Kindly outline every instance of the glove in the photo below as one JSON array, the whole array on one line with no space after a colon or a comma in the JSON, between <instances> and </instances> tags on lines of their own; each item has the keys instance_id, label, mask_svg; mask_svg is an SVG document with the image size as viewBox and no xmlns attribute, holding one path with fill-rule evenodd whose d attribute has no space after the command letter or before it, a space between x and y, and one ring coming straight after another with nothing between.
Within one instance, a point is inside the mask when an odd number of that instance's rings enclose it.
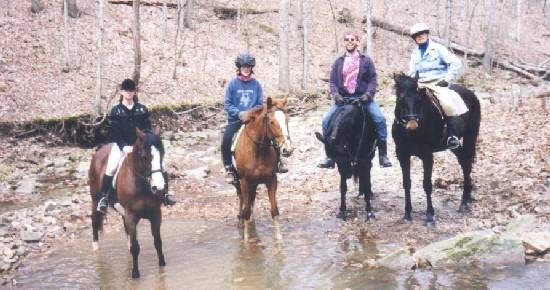
<instances>
[{"instance_id":1,"label":"glove","mask_svg":"<svg viewBox=\"0 0 550 290\"><path fill-rule=\"evenodd\" d=\"M344 102L344 98L341 95L337 94L334 98L336 104L340 104Z\"/></svg>"},{"instance_id":2,"label":"glove","mask_svg":"<svg viewBox=\"0 0 550 290\"><path fill-rule=\"evenodd\" d=\"M364 94L361 98L360 100L363 102L367 102L373 99L372 98L370 95L366 94Z\"/></svg>"},{"instance_id":3,"label":"glove","mask_svg":"<svg viewBox=\"0 0 550 290\"><path fill-rule=\"evenodd\" d=\"M133 147L131 146L124 146L123 148L123 152L127 154L129 154L133 151Z\"/></svg>"},{"instance_id":4,"label":"glove","mask_svg":"<svg viewBox=\"0 0 550 290\"><path fill-rule=\"evenodd\" d=\"M449 85L449 83L447 81L443 80L439 81L437 84L436 82L436 86L443 87L448 87Z\"/></svg>"},{"instance_id":5,"label":"glove","mask_svg":"<svg viewBox=\"0 0 550 290\"><path fill-rule=\"evenodd\" d=\"M238 117L239 115L239 119L242 121L245 121L246 120L248 116L248 112L246 111L241 111L243 112L239 112Z\"/></svg>"}]
</instances>

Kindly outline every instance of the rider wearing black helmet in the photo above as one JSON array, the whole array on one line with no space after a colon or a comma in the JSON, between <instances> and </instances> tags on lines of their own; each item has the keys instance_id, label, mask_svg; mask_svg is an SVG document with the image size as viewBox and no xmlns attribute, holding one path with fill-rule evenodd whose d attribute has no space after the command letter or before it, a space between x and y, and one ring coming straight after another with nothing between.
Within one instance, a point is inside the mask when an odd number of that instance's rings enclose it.
<instances>
[{"instance_id":1,"label":"rider wearing black helmet","mask_svg":"<svg viewBox=\"0 0 550 290\"><path fill-rule=\"evenodd\" d=\"M242 53L235 58L236 72L237 76L228 83L225 94L224 101L225 110L228 117L228 125L226 126L222 141L221 149L224 166L226 173L226 182L235 184L237 180L236 172L232 163L231 146L233 137L237 131L241 128L242 122L246 117L247 112L251 109L257 106L263 106L264 96L262 88L258 80L253 77L253 69L256 64L255 57L247 53ZM278 156L279 161L278 172L283 173L288 171Z\"/></svg>"}]
</instances>

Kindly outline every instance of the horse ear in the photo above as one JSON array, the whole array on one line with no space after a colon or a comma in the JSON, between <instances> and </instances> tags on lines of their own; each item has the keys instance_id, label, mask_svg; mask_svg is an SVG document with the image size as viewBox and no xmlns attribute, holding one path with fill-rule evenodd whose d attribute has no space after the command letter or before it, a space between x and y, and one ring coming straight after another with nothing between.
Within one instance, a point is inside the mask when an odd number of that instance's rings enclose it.
<instances>
[{"instance_id":1,"label":"horse ear","mask_svg":"<svg viewBox=\"0 0 550 290\"><path fill-rule=\"evenodd\" d=\"M417 82L419 79L419 71L416 71L414 78Z\"/></svg>"},{"instance_id":2,"label":"horse ear","mask_svg":"<svg viewBox=\"0 0 550 290\"><path fill-rule=\"evenodd\" d=\"M143 139L145 135L140 129L136 127L136 134L139 139Z\"/></svg>"},{"instance_id":3,"label":"horse ear","mask_svg":"<svg viewBox=\"0 0 550 290\"><path fill-rule=\"evenodd\" d=\"M156 135L160 135L160 132L161 130L159 125L156 125L153 130L153 133Z\"/></svg>"},{"instance_id":4,"label":"horse ear","mask_svg":"<svg viewBox=\"0 0 550 290\"><path fill-rule=\"evenodd\" d=\"M270 97L268 97L266 102L267 106L267 109L270 110L273 104L272 98Z\"/></svg>"}]
</instances>

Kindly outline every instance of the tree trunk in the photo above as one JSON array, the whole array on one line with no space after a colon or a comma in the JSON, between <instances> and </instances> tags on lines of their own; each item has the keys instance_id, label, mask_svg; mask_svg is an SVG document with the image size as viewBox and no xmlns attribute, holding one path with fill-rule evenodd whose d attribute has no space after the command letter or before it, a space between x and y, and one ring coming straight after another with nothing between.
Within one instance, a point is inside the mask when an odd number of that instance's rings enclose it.
<instances>
[{"instance_id":1,"label":"tree trunk","mask_svg":"<svg viewBox=\"0 0 550 290\"><path fill-rule=\"evenodd\" d=\"M522 2L521 0L517 0L516 12L517 16L517 22L516 26L517 34L516 40L519 42L520 42L521 28L521 6Z\"/></svg>"},{"instance_id":2,"label":"tree trunk","mask_svg":"<svg viewBox=\"0 0 550 290\"><path fill-rule=\"evenodd\" d=\"M178 40L180 33L182 13L183 4L182 3L183 0L177 0L177 7L176 28L176 32L174 44L174 68L172 77L174 80L177 79L177 68L179 59L178 46Z\"/></svg>"},{"instance_id":3,"label":"tree trunk","mask_svg":"<svg viewBox=\"0 0 550 290\"><path fill-rule=\"evenodd\" d=\"M33 13L37 13L41 12L44 8L44 6L41 0L31 0L31 12Z\"/></svg>"},{"instance_id":4,"label":"tree trunk","mask_svg":"<svg viewBox=\"0 0 550 290\"><path fill-rule=\"evenodd\" d=\"M445 44L448 49L450 47L451 39L451 32L450 28L452 24L452 0L446 0L446 14L445 33L446 42Z\"/></svg>"},{"instance_id":5,"label":"tree trunk","mask_svg":"<svg viewBox=\"0 0 550 290\"><path fill-rule=\"evenodd\" d=\"M96 80L96 94L94 104L95 111L97 116L100 116L102 113L101 109L102 87L103 60L103 45L104 23L104 0L99 0L98 17L98 29L97 52L97 58L96 63L97 61Z\"/></svg>"},{"instance_id":6,"label":"tree trunk","mask_svg":"<svg viewBox=\"0 0 550 290\"><path fill-rule=\"evenodd\" d=\"M162 37L164 43L166 41L167 27L167 5L166 1L168 0L165 0L163 4L162 12L163 12L163 28Z\"/></svg>"},{"instance_id":7,"label":"tree trunk","mask_svg":"<svg viewBox=\"0 0 550 290\"><path fill-rule=\"evenodd\" d=\"M437 0L436 3L436 25L435 29L436 31L436 35L439 37L441 37L440 28L440 14L441 16L440 9L440 0Z\"/></svg>"},{"instance_id":8,"label":"tree trunk","mask_svg":"<svg viewBox=\"0 0 550 290\"><path fill-rule=\"evenodd\" d=\"M372 58L374 58L374 51L373 32L372 17L373 1L375 0L365 0L366 12L366 53Z\"/></svg>"},{"instance_id":9,"label":"tree trunk","mask_svg":"<svg viewBox=\"0 0 550 290\"><path fill-rule=\"evenodd\" d=\"M487 16L488 17L487 22L488 23L487 28L484 45L485 47L485 51L484 56L482 60L483 67L489 72L493 71L492 70L492 65L494 49L494 38L495 24L496 16L495 18L496 10L496 0L489 0L489 9L486 11L491 11L491 13L488 13Z\"/></svg>"},{"instance_id":10,"label":"tree trunk","mask_svg":"<svg viewBox=\"0 0 550 290\"><path fill-rule=\"evenodd\" d=\"M68 8L68 1L70 0L64 0L63 3L63 13L64 17L63 17L64 39L64 62L63 66L62 71L66 73L70 71L69 56L69 46L68 19L69 15Z\"/></svg>"},{"instance_id":11,"label":"tree trunk","mask_svg":"<svg viewBox=\"0 0 550 290\"><path fill-rule=\"evenodd\" d=\"M280 0L280 8L279 12L280 24L280 30L279 34L280 42L279 69L279 89L285 92L289 92L290 88L289 77L290 73L289 66L289 16L288 12L289 6L289 0Z\"/></svg>"},{"instance_id":12,"label":"tree trunk","mask_svg":"<svg viewBox=\"0 0 550 290\"><path fill-rule=\"evenodd\" d=\"M137 87L139 87L140 74L141 62L141 49L140 44L141 40L140 33L140 0L134 0L133 4L134 18L133 32L134 44L134 70L133 79Z\"/></svg>"},{"instance_id":13,"label":"tree trunk","mask_svg":"<svg viewBox=\"0 0 550 290\"><path fill-rule=\"evenodd\" d=\"M184 14L184 27L190 29L192 29L192 18L193 0L187 0L186 2L186 6Z\"/></svg>"},{"instance_id":14,"label":"tree trunk","mask_svg":"<svg viewBox=\"0 0 550 290\"><path fill-rule=\"evenodd\" d=\"M67 0L68 10L68 15L72 18L77 18L79 17L81 13L77 5L77 0Z\"/></svg>"},{"instance_id":15,"label":"tree trunk","mask_svg":"<svg viewBox=\"0 0 550 290\"><path fill-rule=\"evenodd\" d=\"M309 59L308 46L308 0L301 0L301 23L302 31L303 65L303 70L302 89L307 90L308 68Z\"/></svg>"},{"instance_id":16,"label":"tree trunk","mask_svg":"<svg viewBox=\"0 0 550 290\"><path fill-rule=\"evenodd\" d=\"M328 0L330 7L333 19L334 34L335 40L335 54L338 54L339 48L338 42L337 27L337 22L335 12L331 0Z\"/></svg>"}]
</instances>

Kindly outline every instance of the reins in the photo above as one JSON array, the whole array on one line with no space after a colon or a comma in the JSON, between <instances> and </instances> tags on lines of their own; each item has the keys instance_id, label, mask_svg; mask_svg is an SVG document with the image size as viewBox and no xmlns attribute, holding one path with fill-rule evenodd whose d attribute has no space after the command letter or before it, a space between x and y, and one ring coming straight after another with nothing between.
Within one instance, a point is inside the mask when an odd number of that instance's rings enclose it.
<instances>
[{"instance_id":1,"label":"reins","mask_svg":"<svg viewBox=\"0 0 550 290\"><path fill-rule=\"evenodd\" d=\"M249 134L247 127L249 125L245 124L244 130L246 135L254 144L258 146L271 147L275 148L277 150L280 148L276 141L276 139L282 137L286 139L290 139L290 136L284 135L275 135L267 142L264 141L268 139L268 132L270 131L270 127L268 124L268 113L273 111L269 110L265 115L263 118L263 128L264 126L263 135L261 141L254 140Z\"/></svg>"}]
</instances>

